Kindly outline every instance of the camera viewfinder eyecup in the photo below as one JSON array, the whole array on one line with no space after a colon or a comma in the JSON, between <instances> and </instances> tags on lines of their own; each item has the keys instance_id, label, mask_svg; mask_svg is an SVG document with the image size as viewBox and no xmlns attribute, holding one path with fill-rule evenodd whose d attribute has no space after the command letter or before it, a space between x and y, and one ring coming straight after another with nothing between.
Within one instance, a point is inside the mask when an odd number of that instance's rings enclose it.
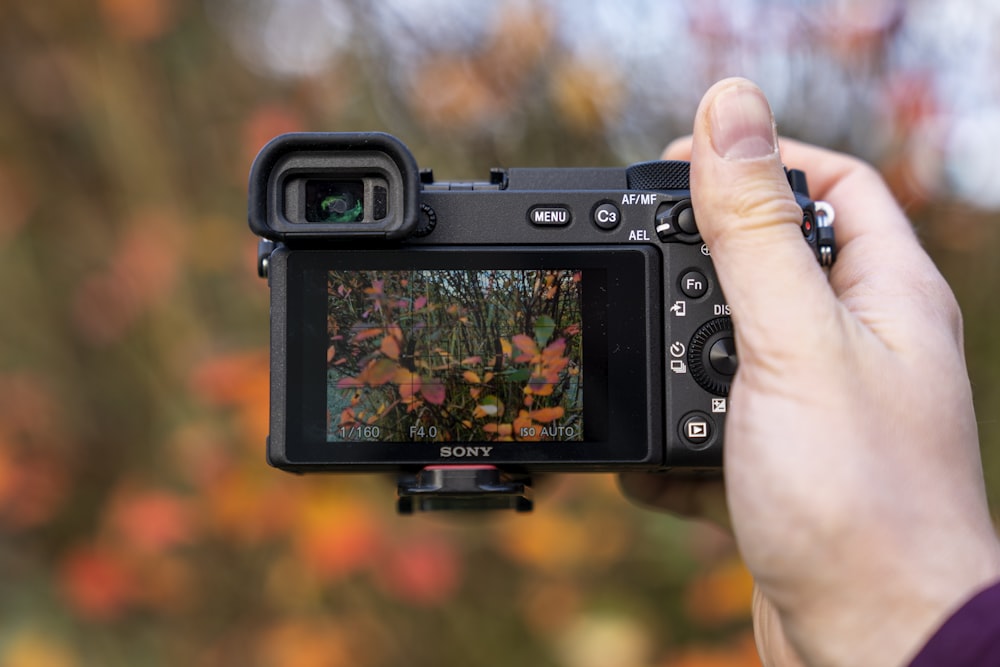
<instances>
[{"instance_id":1,"label":"camera viewfinder eyecup","mask_svg":"<svg viewBox=\"0 0 1000 667\"><path fill-rule=\"evenodd\" d=\"M292 133L279 136L264 146L256 157L250 172L248 222L253 232L264 238L290 245L298 241L341 243L357 240L397 240L405 238L417 228L420 209L418 199L419 173L415 159L403 143L387 133Z\"/></svg>"}]
</instances>

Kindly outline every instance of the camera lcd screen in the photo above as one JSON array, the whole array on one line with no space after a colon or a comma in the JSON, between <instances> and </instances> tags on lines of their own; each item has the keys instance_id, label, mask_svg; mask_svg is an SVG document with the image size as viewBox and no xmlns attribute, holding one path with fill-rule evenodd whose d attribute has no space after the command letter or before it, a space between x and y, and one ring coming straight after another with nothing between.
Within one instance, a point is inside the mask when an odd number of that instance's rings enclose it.
<instances>
[{"instance_id":1,"label":"camera lcd screen","mask_svg":"<svg viewBox=\"0 0 1000 667\"><path fill-rule=\"evenodd\" d=\"M601 291L605 272L575 268L541 269L385 270L333 270L328 272L327 441L442 442L584 440L585 337L584 296L594 280Z\"/></svg>"},{"instance_id":2,"label":"camera lcd screen","mask_svg":"<svg viewBox=\"0 0 1000 667\"><path fill-rule=\"evenodd\" d=\"M662 459L662 414L649 406L662 405L661 255L653 248L637 247L412 247L394 250L295 250L272 255L272 405L269 455L273 463L288 469L383 469L439 461L454 462L454 456L552 469L589 464L594 469Z\"/></svg>"}]
</instances>

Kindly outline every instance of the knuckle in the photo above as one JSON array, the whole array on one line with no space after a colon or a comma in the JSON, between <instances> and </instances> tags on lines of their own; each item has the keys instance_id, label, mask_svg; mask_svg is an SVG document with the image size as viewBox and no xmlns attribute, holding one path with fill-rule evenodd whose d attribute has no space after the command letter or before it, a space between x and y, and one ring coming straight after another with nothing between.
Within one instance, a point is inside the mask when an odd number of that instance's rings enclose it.
<instances>
[{"instance_id":1,"label":"knuckle","mask_svg":"<svg viewBox=\"0 0 1000 667\"><path fill-rule=\"evenodd\" d=\"M940 284L938 287L939 296L937 300L938 306L938 313L948 331L955 340L961 343L963 339L963 317L960 305L956 297L948 285L941 279Z\"/></svg>"},{"instance_id":2,"label":"knuckle","mask_svg":"<svg viewBox=\"0 0 1000 667\"><path fill-rule=\"evenodd\" d=\"M853 177L866 182L876 182L884 184L884 179L881 172L870 163L854 156L849 155L845 155L844 158L848 166L848 172Z\"/></svg>"},{"instance_id":3,"label":"knuckle","mask_svg":"<svg viewBox=\"0 0 1000 667\"><path fill-rule=\"evenodd\" d=\"M912 292L912 297L928 318L942 323L943 327L955 337L961 338L963 325L961 307L958 300L950 286L944 278L928 259L926 266L915 267L907 281Z\"/></svg>"},{"instance_id":4,"label":"knuckle","mask_svg":"<svg viewBox=\"0 0 1000 667\"><path fill-rule=\"evenodd\" d=\"M708 201L704 202L703 206L709 214L719 218L726 218L727 225L722 228L750 229L773 226L782 223L793 222L797 224L801 220L802 212L792 195L787 183L769 177L765 180L756 172L741 175L728 184L711 188Z\"/></svg>"},{"instance_id":5,"label":"knuckle","mask_svg":"<svg viewBox=\"0 0 1000 667\"><path fill-rule=\"evenodd\" d=\"M945 285L941 306L942 315L952 331L960 337L962 332L963 324L963 318L960 305L953 292Z\"/></svg>"}]
</instances>

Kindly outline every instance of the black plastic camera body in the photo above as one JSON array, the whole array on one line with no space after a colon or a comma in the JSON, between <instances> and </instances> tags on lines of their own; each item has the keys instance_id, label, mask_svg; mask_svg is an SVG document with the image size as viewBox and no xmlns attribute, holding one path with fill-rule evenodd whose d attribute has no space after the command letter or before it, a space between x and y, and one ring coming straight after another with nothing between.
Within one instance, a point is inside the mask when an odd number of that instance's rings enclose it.
<instances>
[{"instance_id":1,"label":"black plastic camera body","mask_svg":"<svg viewBox=\"0 0 1000 667\"><path fill-rule=\"evenodd\" d=\"M278 136L258 154L250 176L249 223L261 240L259 268L271 289L271 398L267 461L287 471L391 471L399 475L400 509L512 507L529 510L532 473L720 468L729 388L738 361L729 313L691 207L687 163L658 161L614 168L495 168L483 182L436 182L429 170L422 171L401 141L381 133L304 133ZM802 235L823 265L833 262L832 210L809 199L804 173L790 169L789 182L802 209Z\"/></svg>"}]
</instances>

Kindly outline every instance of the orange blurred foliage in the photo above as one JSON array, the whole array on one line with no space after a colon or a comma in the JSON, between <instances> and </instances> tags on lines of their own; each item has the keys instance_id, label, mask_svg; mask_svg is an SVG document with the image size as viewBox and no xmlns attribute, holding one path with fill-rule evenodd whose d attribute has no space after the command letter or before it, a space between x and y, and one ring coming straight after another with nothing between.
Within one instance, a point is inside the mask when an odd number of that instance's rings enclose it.
<instances>
[{"instance_id":1,"label":"orange blurred foliage","mask_svg":"<svg viewBox=\"0 0 1000 667\"><path fill-rule=\"evenodd\" d=\"M51 519L63 505L69 484L67 465L60 455L60 446L66 441L61 425L65 417L56 400L43 380L31 374L13 374L0 377L0 442L0 526L15 530L24 530L42 525Z\"/></svg>"},{"instance_id":2,"label":"orange blurred foliage","mask_svg":"<svg viewBox=\"0 0 1000 667\"><path fill-rule=\"evenodd\" d=\"M114 550L98 544L81 544L71 549L63 556L58 569L59 586L69 605L82 617L93 620L106 621L116 619L134 605L140 597L143 584L127 560Z\"/></svg>"},{"instance_id":3,"label":"orange blurred foliage","mask_svg":"<svg viewBox=\"0 0 1000 667\"><path fill-rule=\"evenodd\" d=\"M183 424L167 439L171 469L179 471L179 478L199 489L207 489L234 467L235 453L223 427L208 420L194 420ZM199 505L202 498L197 498Z\"/></svg>"},{"instance_id":4,"label":"orange blurred foliage","mask_svg":"<svg viewBox=\"0 0 1000 667\"><path fill-rule=\"evenodd\" d=\"M42 525L51 519L63 505L67 491L68 476L65 465L44 452L28 451L17 453L9 446L0 441L0 527L16 530L24 530Z\"/></svg>"},{"instance_id":5,"label":"orange blurred foliage","mask_svg":"<svg viewBox=\"0 0 1000 667\"><path fill-rule=\"evenodd\" d=\"M496 533L498 549L516 562L550 573L583 570L601 569L610 565L624 553L632 539L630 528L620 520L613 511L589 507L586 522L563 509L548 505L536 509L531 515L518 515L498 521Z\"/></svg>"},{"instance_id":6,"label":"orange blurred foliage","mask_svg":"<svg viewBox=\"0 0 1000 667\"><path fill-rule=\"evenodd\" d=\"M550 636L564 630L579 613L583 603L584 595L580 588L572 582L547 579L536 580L528 580L519 597L519 602L529 627L542 636Z\"/></svg>"},{"instance_id":7,"label":"orange blurred foliage","mask_svg":"<svg viewBox=\"0 0 1000 667\"><path fill-rule=\"evenodd\" d=\"M195 512L189 501L173 493L162 490L131 488L135 485L124 485L113 497L105 513L105 519L113 533L121 538L132 548L143 553L158 554L178 546L192 542L197 529Z\"/></svg>"},{"instance_id":8,"label":"orange blurred foliage","mask_svg":"<svg viewBox=\"0 0 1000 667\"><path fill-rule=\"evenodd\" d=\"M503 99L498 91L494 90L484 72L474 63L456 57L451 53L429 58L420 69L420 81L415 83L412 94L415 111L429 124L445 127L451 124L462 125L476 125L485 123L503 108Z\"/></svg>"},{"instance_id":9,"label":"orange blurred foliage","mask_svg":"<svg viewBox=\"0 0 1000 667\"><path fill-rule=\"evenodd\" d=\"M391 549L386 558L377 561L375 567L376 580L385 593L398 600L418 606L429 607L443 605L452 599L460 587L463 575L461 558L455 545L440 537L425 536L398 543Z\"/></svg>"},{"instance_id":10,"label":"orange blurred foliage","mask_svg":"<svg viewBox=\"0 0 1000 667\"><path fill-rule=\"evenodd\" d=\"M940 195L939 189L946 180L944 153L944 134L927 131L943 113L933 77L930 72L903 73L892 79L884 95L886 139L895 148L879 167L891 190L910 215L916 214ZM948 237L962 237L948 224Z\"/></svg>"},{"instance_id":11,"label":"orange blurred foliage","mask_svg":"<svg viewBox=\"0 0 1000 667\"><path fill-rule=\"evenodd\" d=\"M754 582L749 572L740 560L731 557L691 581L685 592L684 601L686 610L693 619L705 625L716 626L739 620L748 620L750 616Z\"/></svg>"},{"instance_id":12,"label":"orange blurred foliage","mask_svg":"<svg viewBox=\"0 0 1000 667\"><path fill-rule=\"evenodd\" d=\"M191 599L194 580L190 563L182 555L181 548L193 545L197 519L189 502L172 492L143 488L134 482L125 482L112 495L100 516L101 522L97 538L71 548L64 556L59 569L60 587L70 606L83 618L101 621L114 620L131 611L141 609L173 612L186 609Z\"/></svg>"},{"instance_id":13,"label":"orange blurred foliage","mask_svg":"<svg viewBox=\"0 0 1000 667\"><path fill-rule=\"evenodd\" d=\"M163 554L145 555L133 561L135 570L142 584L135 597L137 606L142 609L156 612L182 614L190 612L201 599L198 586L200 582L196 574L196 570L186 555L169 553Z\"/></svg>"},{"instance_id":14,"label":"orange blurred foliage","mask_svg":"<svg viewBox=\"0 0 1000 667\"><path fill-rule=\"evenodd\" d=\"M118 37L131 42L147 42L158 38L171 28L175 18L176 3L169 0L99 0L98 6L111 32Z\"/></svg>"},{"instance_id":15,"label":"orange blurred foliage","mask_svg":"<svg viewBox=\"0 0 1000 667\"><path fill-rule=\"evenodd\" d=\"M3 211L0 215L0 248L4 247L24 225L35 210L37 205L37 199L33 183L22 175L16 168L5 164L0 164L0 201L4 202Z\"/></svg>"},{"instance_id":16,"label":"orange blurred foliage","mask_svg":"<svg viewBox=\"0 0 1000 667\"><path fill-rule=\"evenodd\" d=\"M356 667L366 664L364 657L351 649L349 639L342 627L332 620L326 619L289 619L265 630L257 642L257 650L260 660L259 667Z\"/></svg>"},{"instance_id":17,"label":"orange blurred foliage","mask_svg":"<svg viewBox=\"0 0 1000 667\"><path fill-rule=\"evenodd\" d=\"M760 667L761 663L752 633L747 632L726 644L709 646L703 645L690 646L685 648L662 663L662 667Z\"/></svg>"},{"instance_id":18,"label":"orange blurred foliage","mask_svg":"<svg viewBox=\"0 0 1000 667\"><path fill-rule=\"evenodd\" d=\"M65 435L62 425L65 416L45 376L29 372L0 374L0 395L3 399L0 403L0 442L6 440L32 446L41 449L51 447L64 441Z\"/></svg>"},{"instance_id":19,"label":"orange blurred foliage","mask_svg":"<svg viewBox=\"0 0 1000 667\"><path fill-rule=\"evenodd\" d=\"M251 466L235 466L214 477L208 485L201 490L203 517L210 528L228 539L232 539L243 545L255 545L286 534L296 514L297 500L291 486L292 478L279 475L264 466L263 461Z\"/></svg>"},{"instance_id":20,"label":"orange blurred foliage","mask_svg":"<svg viewBox=\"0 0 1000 667\"><path fill-rule=\"evenodd\" d=\"M615 117L626 97L623 93L619 74L611 69L606 63L588 62L567 59L557 64L550 79L550 93L555 103L559 116L578 132L586 134L600 131L608 121Z\"/></svg>"},{"instance_id":21,"label":"orange blurred foliage","mask_svg":"<svg viewBox=\"0 0 1000 667\"><path fill-rule=\"evenodd\" d=\"M228 407L252 403L260 399L262 383L265 388L269 387L269 357L267 349L254 349L219 356L205 361L194 368L191 378L191 385L196 394L211 405Z\"/></svg>"},{"instance_id":22,"label":"orange blurred foliage","mask_svg":"<svg viewBox=\"0 0 1000 667\"><path fill-rule=\"evenodd\" d=\"M0 667L75 667L80 664L66 645L50 631L30 627L15 633L4 641L0 649Z\"/></svg>"},{"instance_id":23,"label":"orange blurred foliage","mask_svg":"<svg viewBox=\"0 0 1000 667\"><path fill-rule=\"evenodd\" d=\"M543 7L528 5L503 5L497 11L497 17L481 47L473 53L440 50L426 56L410 85L409 101L414 111L429 125L446 128L483 126L509 112L512 105L520 100L527 81L553 43L550 18Z\"/></svg>"},{"instance_id":24,"label":"orange blurred foliage","mask_svg":"<svg viewBox=\"0 0 1000 667\"><path fill-rule=\"evenodd\" d=\"M292 107L278 103L267 103L253 110L242 124L242 141L245 159L237 173L241 181L244 181L254 158L263 146L272 139L280 134L303 131L306 126L298 111Z\"/></svg>"},{"instance_id":25,"label":"orange blurred foliage","mask_svg":"<svg viewBox=\"0 0 1000 667\"><path fill-rule=\"evenodd\" d=\"M243 438L249 448L256 452L264 443L269 430L269 397L270 385L269 354L267 349L254 349L217 356L204 361L193 369L190 379L191 390L209 406L232 408L236 409Z\"/></svg>"},{"instance_id":26,"label":"orange blurred foliage","mask_svg":"<svg viewBox=\"0 0 1000 667\"><path fill-rule=\"evenodd\" d=\"M117 342L130 330L140 316L166 298L176 283L181 259L181 244L183 236L178 222L173 216L162 211L147 210L133 218L114 249L109 267L92 273L82 280L76 292L73 304L73 315L77 328L91 343L105 344Z\"/></svg>"},{"instance_id":27,"label":"orange blurred foliage","mask_svg":"<svg viewBox=\"0 0 1000 667\"><path fill-rule=\"evenodd\" d=\"M384 525L359 499L346 493L340 493L328 486L310 485L301 498L290 510L294 523L291 529L292 549L302 564L322 582L333 582L371 565L381 551L385 540L383 533Z\"/></svg>"}]
</instances>

